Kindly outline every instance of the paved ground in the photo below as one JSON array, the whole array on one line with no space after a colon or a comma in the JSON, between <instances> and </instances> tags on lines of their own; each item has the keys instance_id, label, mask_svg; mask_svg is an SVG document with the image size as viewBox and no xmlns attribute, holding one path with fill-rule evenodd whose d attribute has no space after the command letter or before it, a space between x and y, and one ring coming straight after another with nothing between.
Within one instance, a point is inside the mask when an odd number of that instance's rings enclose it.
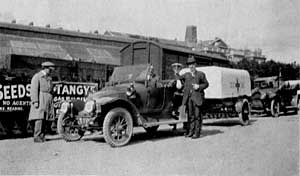
<instances>
[{"instance_id":1,"label":"paved ground","mask_svg":"<svg viewBox=\"0 0 300 176\"><path fill-rule=\"evenodd\" d=\"M121 148L112 148L105 143L103 137L91 136L85 137L81 141L69 143L62 140L57 136L47 136L51 140L42 144L36 144L32 142L32 138L18 139L8 139L0 141L0 175L13 174L17 175L24 174L78 175L111 175L115 176L120 175L163 175L195 175L228 176L278 176L288 176L299 175L299 116L283 116L277 119L267 117L253 118L250 126L243 127L237 124L237 120L226 121L210 122L204 126L203 134L200 139L194 140L182 137L183 133L180 129L177 133L172 132L170 126L165 126L161 127L155 138L146 135L142 129L135 129L135 133L130 144Z\"/></svg>"}]
</instances>

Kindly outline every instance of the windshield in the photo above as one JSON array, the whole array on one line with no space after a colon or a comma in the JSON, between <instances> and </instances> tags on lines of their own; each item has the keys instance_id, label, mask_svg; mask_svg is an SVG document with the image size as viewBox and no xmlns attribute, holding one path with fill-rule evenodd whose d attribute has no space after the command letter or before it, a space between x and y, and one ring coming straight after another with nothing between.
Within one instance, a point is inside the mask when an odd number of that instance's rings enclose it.
<instances>
[{"instance_id":1,"label":"windshield","mask_svg":"<svg viewBox=\"0 0 300 176\"><path fill-rule=\"evenodd\" d=\"M150 68L150 65L146 64L141 64L143 65L133 65L118 67L115 68L113 73L111 77L109 82L114 82L114 83L118 82L122 82L139 81L145 81L147 77L148 72Z\"/></svg>"}]
</instances>

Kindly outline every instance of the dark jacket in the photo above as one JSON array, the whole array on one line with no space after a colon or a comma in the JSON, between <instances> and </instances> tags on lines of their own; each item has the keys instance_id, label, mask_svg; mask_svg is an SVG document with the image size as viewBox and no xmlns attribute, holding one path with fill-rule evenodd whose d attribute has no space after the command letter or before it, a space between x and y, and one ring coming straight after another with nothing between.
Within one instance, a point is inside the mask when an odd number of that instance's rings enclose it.
<instances>
[{"instance_id":1,"label":"dark jacket","mask_svg":"<svg viewBox=\"0 0 300 176\"><path fill-rule=\"evenodd\" d=\"M182 103L184 106L187 102L189 96L198 106L201 106L203 104L204 100L204 89L206 89L209 85L209 84L204 73L200 71L196 71L195 74L195 76L193 77L191 72L188 72L181 76L180 75L180 79L184 82L184 88L183 93L184 91ZM194 89L192 84L198 84L199 86L200 87L196 90Z\"/></svg>"}]
</instances>

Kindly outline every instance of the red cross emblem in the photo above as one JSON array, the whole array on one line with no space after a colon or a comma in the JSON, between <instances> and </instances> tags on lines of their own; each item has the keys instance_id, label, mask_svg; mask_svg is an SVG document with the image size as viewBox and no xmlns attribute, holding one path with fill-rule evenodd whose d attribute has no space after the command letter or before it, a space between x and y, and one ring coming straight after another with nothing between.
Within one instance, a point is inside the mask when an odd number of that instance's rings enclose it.
<instances>
[{"instance_id":1,"label":"red cross emblem","mask_svg":"<svg viewBox=\"0 0 300 176\"><path fill-rule=\"evenodd\" d=\"M239 92L240 84L237 78L235 85L236 89L237 87L237 92Z\"/></svg>"}]
</instances>

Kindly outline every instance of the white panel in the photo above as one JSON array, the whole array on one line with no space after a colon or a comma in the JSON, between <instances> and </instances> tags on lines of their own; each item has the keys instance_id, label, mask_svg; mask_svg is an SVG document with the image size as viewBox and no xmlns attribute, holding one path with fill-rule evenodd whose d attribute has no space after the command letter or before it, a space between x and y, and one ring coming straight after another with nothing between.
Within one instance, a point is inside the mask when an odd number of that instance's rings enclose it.
<instances>
[{"instance_id":1,"label":"white panel","mask_svg":"<svg viewBox=\"0 0 300 176\"><path fill-rule=\"evenodd\" d=\"M209 83L209 87L205 90L205 97L209 99L221 99L241 96L242 95L251 96L251 89L250 76L248 72L246 70L236 69L227 68L214 66L208 66L204 67L197 67L197 70L204 72ZM190 69L186 68L180 72L181 76L184 73L190 71L188 70Z\"/></svg>"}]
</instances>

